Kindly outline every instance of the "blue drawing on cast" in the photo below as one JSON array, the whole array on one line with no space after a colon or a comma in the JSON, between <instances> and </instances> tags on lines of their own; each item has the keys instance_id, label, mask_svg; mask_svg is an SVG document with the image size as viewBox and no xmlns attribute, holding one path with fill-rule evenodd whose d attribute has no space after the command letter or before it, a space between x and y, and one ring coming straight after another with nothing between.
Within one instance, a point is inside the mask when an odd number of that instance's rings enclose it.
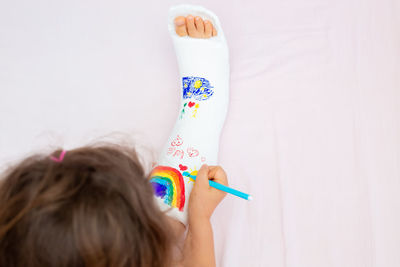
<instances>
[{"instance_id":1,"label":"blue drawing on cast","mask_svg":"<svg viewBox=\"0 0 400 267\"><path fill-rule=\"evenodd\" d=\"M213 88L208 80L204 78L198 77L188 76L190 77L183 77L182 79L183 93L183 99L188 99L193 98L196 100L200 101L209 99L212 95L213 95L214 91L210 89Z\"/></svg>"}]
</instances>

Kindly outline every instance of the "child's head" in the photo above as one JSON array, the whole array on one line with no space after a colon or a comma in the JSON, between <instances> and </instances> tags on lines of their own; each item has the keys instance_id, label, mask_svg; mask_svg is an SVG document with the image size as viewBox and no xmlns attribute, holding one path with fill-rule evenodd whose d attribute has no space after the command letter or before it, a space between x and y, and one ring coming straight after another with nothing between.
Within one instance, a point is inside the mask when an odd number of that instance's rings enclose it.
<instances>
[{"instance_id":1,"label":"child's head","mask_svg":"<svg viewBox=\"0 0 400 267\"><path fill-rule=\"evenodd\" d=\"M64 267L95 266L125 267L140 266L164 266L170 263L171 234L166 217L159 209L154 201L152 188L134 150L113 145L78 148L67 152L62 162L55 162L47 155L38 155L28 158L5 173L5 177L0 178L0 267L29 266L45 267L50 266ZM57 158L61 151L51 153Z\"/></svg>"}]
</instances>

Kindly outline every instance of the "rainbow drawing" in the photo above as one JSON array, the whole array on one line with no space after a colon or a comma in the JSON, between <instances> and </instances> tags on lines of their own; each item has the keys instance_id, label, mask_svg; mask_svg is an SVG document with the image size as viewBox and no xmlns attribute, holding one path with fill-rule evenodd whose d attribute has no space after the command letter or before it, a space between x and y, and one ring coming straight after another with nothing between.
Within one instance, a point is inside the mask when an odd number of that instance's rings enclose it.
<instances>
[{"instance_id":1,"label":"rainbow drawing","mask_svg":"<svg viewBox=\"0 0 400 267\"><path fill-rule=\"evenodd\" d=\"M158 166L154 168L150 175L150 181L153 187L156 196L162 198L167 205L178 208L182 212L184 207L185 201L185 187L183 177L179 170L171 167L165 166Z\"/></svg>"}]
</instances>

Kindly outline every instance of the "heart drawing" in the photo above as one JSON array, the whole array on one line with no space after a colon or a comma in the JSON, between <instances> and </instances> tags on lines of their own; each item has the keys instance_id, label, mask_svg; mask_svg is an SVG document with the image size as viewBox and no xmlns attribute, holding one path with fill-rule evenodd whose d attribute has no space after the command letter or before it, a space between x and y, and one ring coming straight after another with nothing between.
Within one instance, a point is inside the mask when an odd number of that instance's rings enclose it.
<instances>
[{"instance_id":1,"label":"heart drawing","mask_svg":"<svg viewBox=\"0 0 400 267\"><path fill-rule=\"evenodd\" d=\"M179 164L179 169L182 171L184 171L188 169L188 167L181 164Z\"/></svg>"}]
</instances>

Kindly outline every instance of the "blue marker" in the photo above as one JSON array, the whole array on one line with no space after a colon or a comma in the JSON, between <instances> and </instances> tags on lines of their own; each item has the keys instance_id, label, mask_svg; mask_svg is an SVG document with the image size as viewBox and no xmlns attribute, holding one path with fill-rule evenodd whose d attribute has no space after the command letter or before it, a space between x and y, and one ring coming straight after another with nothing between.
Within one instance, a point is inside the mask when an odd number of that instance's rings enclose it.
<instances>
[{"instance_id":1,"label":"blue marker","mask_svg":"<svg viewBox=\"0 0 400 267\"><path fill-rule=\"evenodd\" d=\"M223 185L219 183L209 180L209 184L210 186L222 191L229 193L247 200L252 200L252 196L249 196L251 195L239 191ZM191 178L194 180L196 180L196 176L192 175L188 172L184 171L186 172L183 172L183 176L186 176Z\"/></svg>"}]
</instances>

